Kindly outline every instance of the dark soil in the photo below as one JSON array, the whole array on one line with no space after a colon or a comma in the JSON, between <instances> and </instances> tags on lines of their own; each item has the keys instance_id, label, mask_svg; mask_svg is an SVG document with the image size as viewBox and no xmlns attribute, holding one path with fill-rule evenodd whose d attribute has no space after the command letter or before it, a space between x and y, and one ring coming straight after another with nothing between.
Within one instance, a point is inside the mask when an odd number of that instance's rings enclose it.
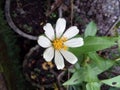
<instances>
[{"instance_id":1,"label":"dark soil","mask_svg":"<svg viewBox=\"0 0 120 90\"><path fill-rule=\"evenodd\" d=\"M47 71L45 68L44 70L43 64L46 63L41 54L43 51L43 49L41 48L37 48L39 49L34 50L31 52L28 53L32 53L28 56L27 56L25 61L24 62L24 67L23 68L25 76L27 77L29 81L31 81L32 84L33 82L36 86L39 85L46 85L44 86L49 85L50 85L54 83L56 80L56 79L53 73L52 72L51 73L49 69L49 65L47 66L46 64Z\"/></svg>"},{"instance_id":2,"label":"dark soil","mask_svg":"<svg viewBox=\"0 0 120 90\"><path fill-rule=\"evenodd\" d=\"M24 32L32 35L37 36L43 33L43 26L45 23L46 22L45 9L46 6L45 5L46 0L40 1L42 0L11 0L11 15L13 20L16 25L17 26Z\"/></svg>"},{"instance_id":3,"label":"dark soil","mask_svg":"<svg viewBox=\"0 0 120 90\"><path fill-rule=\"evenodd\" d=\"M120 12L120 1L118 0L88 0L90 1L86 0L76 0L75 3L76 8L74 16L75 16L75 19L74 20L77 26L79 26L79 28L81 31L81 33L83 33L86 26L90 21L94 21L97 24L98 28L98 34L103 36L108 35L109 35L112 33L108 31L110 30L110 29L119 17L120 13L119 10Z\"/></svg>"},{"instance_id":4,"label":"dark soil","mask_svg":"<svg viewBox=\"0 0 120 90\"><path fill-rule=\"evenodd\" d=\"M45 61L43 58L41 53L43 53L44 49L41 48L37 46L33 48L32 48L28 54L26 55L25 60L23 64L23 71L25 75L28 80L29 81L35 86L39 88L39 87L43 86L48 87L53 87L51 86L55 83L57 83L57 76L55 75L60 75L58 74L62 71L58 71L55 66L53 62L50 63L50 64L46 62Z\"/></svg>"},{"instance_id":5,"label":"dark soil","mask_svg":"<svg viewBox=\"0 0 120 90\"><path fill-rule=\"evenodd\" d=\"M71 5L69 1L70 0L67 0L63 2L63 16L68 22L67 24L77 25L80 30L81 35L83 33L86 26L90 21L95 21L96 25L97 24L99 32L98 30L98 34L101 35L106 35L110 34L109 30L112 26L117 20L120 14L120 5L119 0L112 0L112 2L109 2L109 0L88 0L90 1L84 0L80 0L82 1L77 0L74 2L75 8L74 6L73 16L71 13ZM57 19L52 17L58 17L58 14L57 9L53 11L53 12L50 17L50 14L48 19L48 17L46 17L46 13L50 11L51 9L51 7L55 7L52 0L48 2L47 0L26 0L11 0L11 15L14 22L23 32L36 36L43 34L43 27L45 23L49 21L50 22L49 20L51 16L53 21ZM71 19L72 17L73 19L73 20Z\"/></svg>"}]
</instances>

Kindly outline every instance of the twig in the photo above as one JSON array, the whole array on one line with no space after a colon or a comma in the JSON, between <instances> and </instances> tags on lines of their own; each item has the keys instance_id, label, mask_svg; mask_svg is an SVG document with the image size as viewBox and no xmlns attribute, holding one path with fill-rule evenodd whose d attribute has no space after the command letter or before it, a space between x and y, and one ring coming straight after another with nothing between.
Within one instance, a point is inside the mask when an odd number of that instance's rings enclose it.
<instances>
[{"instance_id":1,"label":"twig","mask_svg":"<svg viewBox=\"0 0 120 90\"><path fill-rule=\"evenodd\" d=\"M60 90L63 90L63 87L62 89L60 81L63 76L64 76L65 72L66 71L64 71L60 73L57 78L58 82L58 83Z\"/></svg>"},{"instance_id":2,"label":"twig","mask_svg":"<svg viewBox=\"0 0 120 90\"><path fill-rule=\"evenodd\" d=\"M58 77L58 74L52 69L50 69L50 71L54 76L55 74L56 80L57 78L57 83L56 84L59 89L59 90L63 90L61 88L61 86L57 77Z\"/></svg>"},{"instance_id":3,"label":"twig","mask_svg":"<svg viewBox=\"0 0 120 90\"><path fill-rule=\"evenodd\" d=\"M120 18L119 16L117 20L108 30L107 32L106 30L106 34L105 32L104 36L108 34L109 32L113 30L113 29L120 20Z\"/></svg>"},{"instance_id":4,"label":"twig","mask_svg":"<svg viewBox=\"0 0 120 90\"><path fill-rule=\"evenodd\" d=\"M70 78L70 73L68 71L68 81ZM67 90L69 90L69 86L67 86Z\"/></svg>"},{"instance_id":5,"label":"twig","mask_svg":"<svg viewBox=\"0 0 120 90\"><path fill-rule=\"evenodd\" d=\"M73 23L73 15L74 3L73 5L74 0L71 0L70 4L71 2L71 18L70 16L71 20L71 27Z\"/></svg>"},{"instance_id":6,"label":"twig","mask_svg":"<svg viewBox=\"0 0 120 90\"><path fill-rule=\"evenodd\" d=\"M62 0L56 0L54 4L53 3L53 8L51 9L52 10L47 13L46 14L47 17L54 11L59 7L60 7L63 2Z\"/></svg>"},{"instance_id":7,"label":"twig","mask_svg":"<svg viewBox=\"0 0 120 90\"><path fill-rule=\"evenodd\" d=\"M63 17L62 16L62 6L60 6L58 10L59 14L59 18Z\"/></svg>"}]
</instances>

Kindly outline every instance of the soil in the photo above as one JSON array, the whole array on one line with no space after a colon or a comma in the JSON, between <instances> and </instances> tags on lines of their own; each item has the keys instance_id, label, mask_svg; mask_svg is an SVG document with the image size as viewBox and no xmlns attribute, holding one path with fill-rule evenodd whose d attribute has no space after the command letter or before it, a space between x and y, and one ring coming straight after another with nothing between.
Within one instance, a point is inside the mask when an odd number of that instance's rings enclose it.
<instances>
[{"instance_id":1,"label":"soil","mask_svg":"<svg viewBox=\"0 0 120 90\"><path fill-rule=\"evenodd\" d=\"M81 34L83 33L86 26L90 21L95 21L98 27L98 34L101 35L107 35L112 33L108 31L110 30L110 29L118 19L120 14L120 5L119 0L112 0L110 3L109 0L88 0L90 1L84 0L80 0L82 1L76 0L74 3L75 6L73 12L73 16L71 13L71 5L69 0L65 0L67 1L64 1L62 7L63 12L63 16L69 23L67 24L76 25L77 25L80 31L80 35ZM11 0L11 15L14 22L22 31L28 34L34 35L37 36L44 33L43 27L46 22L51 22L50 18L51 20L52 18L52 22L58 18L58 14L57 9L53 11L53 13L47 17L46 18L46 13L49 12L50 12L50 8L55 7L52 0L49 3L47 0L43 0L41 3L41 0L34 0L36 1L30 0Z\"/></svg>"},{"instance_id":2,"label":"soil","mask_svg":"<svg viewBox=\"0 0 120 90\"><path fill-rule=\"evenodd\" d=\"M54 61L50 62L45 62L45 61L42 56L42 54L44 50L44 49L40 47L38 45L30 49L29 53L25 56L25 59L23 65L23 71L28 81L29 81L35 86L39 88L41 86L49 87L53 87L54 84L56 83L56 84L58 83L57 79L62 72L64 72L65 68L64 70L57 70L56 65L55 66ZM64 80L62 80L63 78L61 77L62 83L65 79L64 77ZM67 67L70 65L66 63L67 64L66 68ZM62 75L65 77L67 77L64 74Z\"/></svg>"},{"instance_id":3,"label":"soil","mask_svg":"<svg viewBox=\"0 0 120 90\"><path fill-rule=\"evenodd\" d=\"M54 74L49 71L49 65L47 66L46 64L45 67L43 66L46 62L45 61L42 57L41 54L43 51L43 49L41 48L37 48L39 49L33 50L32 52L28 52L30 53L28 57L27 55L25 62L24 60L24 69L23 67L24 71L24 75L25 74L28 79L29 77L29 79L31 82L36 84L37 86L37 84L42 85L49 85L55 82L56 80Z\"/></svg>"},{"instance_id":4,"label":"soil","mask_svg":"<svg viewBox=\"0 0 120 90\"><path fill-rule=\"evenodd\" d=\"M74 20L79 27L82 33L83 33L86 26L90 21L94 21L97 24L98 28L98 34L103 36L108 35L109 35L112 33L110 32L109 31L116 21L118 20L120 14L119 10L120 12L120 1L118 0L88 0L90 1L86 0L76 0L75 3L76 8L75 15L76 16Z\"/></svg>"},{"instance_id":5,"label":"soil","mask_svg":"<svg viewBox=\"0 0 120 90\"><path fill-rule=\"evenodd\" d=\"M46 7L44 3L47 1L45 0L43 0L41 3L41 0L11 0L11 15L14 22L17 26L18 27L24 32L28 34L34 35L35 36L39 36L37 35L43 34L43 25L45 24L46 20L45 11L45 7Z\"/></svg>"}]
</instances>

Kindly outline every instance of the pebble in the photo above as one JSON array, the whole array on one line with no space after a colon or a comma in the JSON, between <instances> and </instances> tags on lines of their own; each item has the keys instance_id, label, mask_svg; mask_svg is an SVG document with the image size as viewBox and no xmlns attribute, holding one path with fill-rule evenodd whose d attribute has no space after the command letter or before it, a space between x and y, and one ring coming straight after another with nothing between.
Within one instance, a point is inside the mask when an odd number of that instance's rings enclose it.
<instances>
[{"instance_id":1,"label":"pebble","mask_svg":"<svg viewBox=\"0 0 120 90\"><path fill-rule=\"evenodd\" d=\"M84 20L85 25L90 22L91 17L93 21L94 20L98 27L99 31L98 33L102 34L103 35L105 34L116 21L118 18L119 15L120 17L120 6L119 8L120 4L120 0L88 0L90 1L82 0L77 0L75 4L78 8L77 9L79 10L75 10L78 12L74 12L79 14L79 17L83 18L81 19ZM81 24L79 28L82 29L80 28L86 27L84 26L82 27L83 23L82 25L82 21L80 24ZM77 3L79 3L79 7L78 5Z\"/></svg>"}]
</instances>

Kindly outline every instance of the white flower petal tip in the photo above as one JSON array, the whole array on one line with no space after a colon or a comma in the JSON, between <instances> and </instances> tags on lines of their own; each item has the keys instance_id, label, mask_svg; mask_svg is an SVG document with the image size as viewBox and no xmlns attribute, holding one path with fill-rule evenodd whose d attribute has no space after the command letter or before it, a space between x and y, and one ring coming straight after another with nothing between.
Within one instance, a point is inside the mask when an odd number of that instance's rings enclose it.
<instances>
[{"instance_id":1,"label":"white flower petal tip","mask_svg":"<svg viewBox=\"0 0 120 90\"><path fill-rule=\"evenodd\" d=\"M57 38L61 37L61 36L65 30L66 26L66 20L63 18L59 18L56 23L56 27L55 28L56 32L56 36Z\"/></svg>"},{"instance_id":2,"label":"white flower petal tip","mask_svg":"<svg viewBox=\"0 0 120 90\"><path fill-rule=\"evenodd\" d=\"M57 66L58 71L59 70L63 70L64 68L64 66L60 67L62 66Z\"/></svg>"},{"instance_id":3,"label":"white flower petal tip","mask_svg":"<svg viewBox=\"0 0 120 90\"><path fill-rule=\"evenodd\" d=\"M71 27L67 29L63 35L63 37L67 37L65 38L69 39L75 36L79 33L79 29L75 26L71 26Z\"/></svg>"},{"instance_id":4,"label":"white flower petal tip","mask_svg":"<svg viewBox=\"0 0 120 90\"><path fill-rule=\"evenodd\" d=\"M66 23L66 20L63 18L58 18L57 22L61 22Z\"/></svg>"},{"instance_id":5,"label":"white flower petal tip","mask_svg":"<svg viewBox=\"0 0 120 90\"><path fill-rule=\"evenodd\" d=\"M74 38L69 40L64 43L65 45L69 47L74 47L72 48L76 47L79 47L84 45L84 43L83 38L79 37L80 38Z\"/></svg>"},{"instance_id":6,"label":"white flower petal tip","mask_svg":"<svg viewBox=\"0 0 120 90\"><path fill-rule=\"evenodd\" d=\"M68 51L62 50L60 51L64 57L69 63L74 64L78 61L77 57L75 55Z\"/></svg>"},{"instance_id":7,"label":"white flower petal tip","mask_svg":"<svg viewBox=\"0 0 120 90\"><path fill-rule=\"evenodd\" d=\"M56 37L55 36L54 30L51 24L49 23L47 23L43 28L45 31L45 35L51 40L52 40Z\"/></svg>"},{"instance_id":8,"label":"white flower petal tip","mask_svg":"<svg viewBox=\"0 0 120 90\"><path fill-rule=\"evenodd\" d=\"M54 55L54 51L53 47L50 47L46 49L43 54L43 58L48 62L49 62L53 59Z\"/></svg>"},{"instance_id":9,"label":"white flower petal tip","mask_svg":"<svg viewBox=\"0 0 120 90\"><path fill-rule=\"evenodd\" d=\"M50 47L51 45L51 43L49 39L44 36L39 36L37 41L40 46L44 48Z\"/></svg>"},{"instance_id":10,"label":"white flower petal tip","mask_svg":"<svg viewBox=\"0 0 120 90\"><path fill-rule=\"evenodd\" d=\"M57 67L58 70L63 69L65 67L64 62L64 60L62 56L59 51L56 50L55 53L55 63Z\"/></svg>"}]
</instances>

